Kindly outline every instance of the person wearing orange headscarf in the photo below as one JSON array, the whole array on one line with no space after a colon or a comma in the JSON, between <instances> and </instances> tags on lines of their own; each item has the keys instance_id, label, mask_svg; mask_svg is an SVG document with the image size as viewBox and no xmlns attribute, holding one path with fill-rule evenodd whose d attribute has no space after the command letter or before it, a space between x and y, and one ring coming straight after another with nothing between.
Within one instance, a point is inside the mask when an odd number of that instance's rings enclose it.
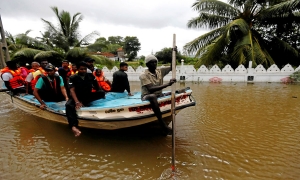
<instances>
[{"instance_id":1,"label":"person wearing orange headscarf","mask_svg":"<svg viewBox=\"0 0 300 180\"><path fill-rule=\"evenodd\" d=\"M96 69L93 73L93 74L95 77L100 87L106 92L107 92L111 91L111 83L104 77L104 73L103 72L101 69Z\"/></svg>"}]
</instances>

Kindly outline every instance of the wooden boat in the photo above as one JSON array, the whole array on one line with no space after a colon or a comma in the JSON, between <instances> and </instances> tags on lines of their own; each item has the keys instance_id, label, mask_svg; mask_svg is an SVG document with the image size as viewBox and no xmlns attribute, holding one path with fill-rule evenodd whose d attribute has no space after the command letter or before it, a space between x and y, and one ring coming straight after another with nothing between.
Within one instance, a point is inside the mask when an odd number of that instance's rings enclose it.
<instances>
[{"instance_id":1,"label":"wooden boat","mask_svg":"<svg viewBox=\"0 0 300 180\"><path fill-rule=\"evenodd\" d=\"M93 101L89 107L83 107L79 110L77 110L79 125L81 127L111 130L135 126L157 121L157 119L152 110L148 101L141 101L141 94L137 92L132 96L128 96L127 93L113 93L111 92L106 94L106 98L94 101ZM47 107L45 111L39 108L39 102L35 99L33 95L20 96L13 96L12 99L14 106L28 113L49 120L66 124L68 123L66 118L65 109L65 101L56 103L54 102L46 102ZM195 100L191 95L193 91L188 88L176 92L175 96L176 98L176 113L187 107L195 105ZM171 94L165 91L166 96L160 97L158 100L163 117L167 124L169 124L171 120Z\"/></svg>"}]
</instances>

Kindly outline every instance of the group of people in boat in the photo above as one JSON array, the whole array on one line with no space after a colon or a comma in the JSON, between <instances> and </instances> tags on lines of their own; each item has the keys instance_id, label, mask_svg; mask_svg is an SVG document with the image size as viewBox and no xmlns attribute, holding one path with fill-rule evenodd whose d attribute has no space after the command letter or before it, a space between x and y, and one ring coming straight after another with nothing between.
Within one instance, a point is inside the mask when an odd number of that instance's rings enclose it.
<instances>
[{"instance_id":1,"label":"group of people in boat","mask_svg":"<svg viewBox=\"0 0 300 180\"><path fill-rule=\"evenodd\" d=\"M66 101L66 114L69 125L76 137L81 134L77 117L76 109L79 109L84 106L88 106L91 102L105 97L105 93L110 92L124 93L126 89L128 96L132 96L130 89L130 86L126 72L128 69L128 64L124 62L120 62L120 70L113 73L113 79L112 83L107 79L106 79L102 70L94 67L95 60L91 58L85 58L83 61L71 66L68 60L62 60L62 66L58 69L46 60L31 63L31 69L29 70L24 67L19 67L15 61L10 61L6 62L7 67L1 70L1 77L4 82L7 89L11 91L12 95L29 94L33 94L40 103L40 108L45 110L46 106L45 102L55 102ZM172 69L172 66L158 69L157 68L158 59L153 55L149 55L145 59L146 66L148 67L143 74L140 75L141 87L141 99L144 101L149 101L154 112L163 129L164 135L169 135L172 133L172 129L163 121L162 116L157 99L163 95L162 90L176 82L176 79L172 79L166 84L163 83L163 77L169 73Z\"/></svg>"}]
</instances>

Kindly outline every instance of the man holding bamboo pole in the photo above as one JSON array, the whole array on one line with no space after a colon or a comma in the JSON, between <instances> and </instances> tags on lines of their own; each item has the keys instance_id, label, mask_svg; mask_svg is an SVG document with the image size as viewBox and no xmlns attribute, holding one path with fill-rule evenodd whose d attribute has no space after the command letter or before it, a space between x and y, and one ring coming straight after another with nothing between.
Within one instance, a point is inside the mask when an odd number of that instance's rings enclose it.
<instances>
[{"instance_id":1,"label":"man holding bamboo pole","mask_svg":"<svg viewBox=\"0 0 300 180\"><path fill-rule=\"evenodd\" d=\"M163 121L162 116L157 99L158 98L164 96L161 90L171 85L176 82L175 78L170 80L167 84L163 84L163 77L169 73L172 69L172 65L168 67L157 69L157 65L158 61L156 57L153 55L148 55L145 59L146 65L148 68L139 78L141 82L141 97L143 101L147 100L150 101L151 107L155 114L164 131L165 135L171 135L172 133L172 129Z\"/></svg>"}]
</instances>

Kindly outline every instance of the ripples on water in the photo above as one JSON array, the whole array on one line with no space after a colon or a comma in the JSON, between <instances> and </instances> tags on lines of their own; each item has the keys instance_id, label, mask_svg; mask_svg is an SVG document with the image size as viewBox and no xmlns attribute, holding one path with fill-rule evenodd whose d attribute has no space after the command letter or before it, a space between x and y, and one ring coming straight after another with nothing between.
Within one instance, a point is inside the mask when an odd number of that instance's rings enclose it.
<instances>
[{"instance_id":1,"label":"ripples on water","mask_svg":"<svg viewBox=\"0 0 300 180\"><path fill-rule=\"evenodd\" d=\"M196 107L191 107L182 111L177 115L176 148L177 179L299 179L300 175L300 125L299 121L300 113L299 103L300 93L299 85L227 83L218 84L200 83L185 83L193 89L193 94L197 101ZM150 128L146 126L115 131L105 131L84 129L81 138L74 138L67 126L48 121L25 113L12 107L8 100L3 100L5 96L0 94L1 103L0 110L0 179L154 179L171 179L171 137L162 137L158 128ZM138 83L132 83L133 89L139 90ZM177 87L185 85L177 83Z\"/></svg>"}]
</instances>

